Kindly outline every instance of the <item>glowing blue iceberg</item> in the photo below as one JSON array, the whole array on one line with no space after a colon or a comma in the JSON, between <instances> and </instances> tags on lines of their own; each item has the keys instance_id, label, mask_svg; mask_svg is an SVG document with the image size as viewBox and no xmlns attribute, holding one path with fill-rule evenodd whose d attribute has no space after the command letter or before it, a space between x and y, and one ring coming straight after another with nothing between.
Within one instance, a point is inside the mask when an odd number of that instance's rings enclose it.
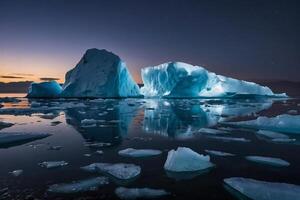
<instances>
[{"instance_id":1,"label":"glowing blue iceberg","mask_svg":"<svg viewBox=\"0 0 300 200\"><path fill-rule=\"evenodd\" d=\"M179 62L169 62L156 66L143 68L141 74L144 85L141 89L142 94L147 97L223 97L235 97L238 95L252 95L275 96L287 96L284 94L274 94L270 88L258 85L259 84L235 79L219 75L208 71L202 67Z\"/></svg>"},{"instance_id":2,"label":"glowing blue iceberg","mask_svg":"<svg viewBox=\"0 0 300 200\"><path fill-rule=\"evenodd\" d=\"M33 83L30 85L27 97L32 98L54 98L59 97L62 91L62 87L55 81L51 81L49 82Z\"/></svg>"},{"instance_id":3,"label":"glowing blue iceberg","mask_svg":"<svg viewBox=\"0 0 300 200\"><path fill-rule=\"evenodd\" d=\"M72 70L68 71L65 78L65 82L63 88L62 97L133 97L140 96L139 88L133 79L128 70L125 63L116 55L112 53L105 50L88 49L78 64Z\"/></svg>"}]
</instances>

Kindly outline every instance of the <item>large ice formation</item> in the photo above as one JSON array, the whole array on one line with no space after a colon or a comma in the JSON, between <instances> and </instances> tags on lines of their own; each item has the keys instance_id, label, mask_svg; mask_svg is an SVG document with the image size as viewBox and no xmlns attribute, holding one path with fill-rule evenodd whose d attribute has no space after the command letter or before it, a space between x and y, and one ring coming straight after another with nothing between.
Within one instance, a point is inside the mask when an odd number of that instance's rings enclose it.
<instances>
[{"instance_id":1,"label":"large ice formation","mask_svg":"<svg viewBox=\"0 0 300 200\"><path fill-rule=\"evenodd\" d=\"M52 98L59 97L62 91L62 87L55 81L51 81L49 82L33 83L30 85L27 97L32 98Z\"/></svg>"},{"instance_id":2,"label":"large ice formation","mask_svg":"<svg viewBox=\"0 0 300 200\"><path fill-rule=\"evenodd\" d=\"M103 49L104 50L92 49L88 49L78 64L72 70L68 71L65 77L65 82L63 88L62 97L129 97L133 97L140 96L140 92L138 86L133 79L128 70L125 63L116 55Z\"/></svg>"},{"instance_id":3,"label":"large ice formation","mask_svg":"<svg viewBox=\"0 0 300 200\"><path fill-rule=\"evenodd\" d=\"M287 96L284 94L275 94L267 87L261 86L255 83L235 79L219 75L208 71L202 67L179 62L169 62L157 66L144 68L141 72L142 78L144 85L141 89L142 94L147 97L223 97L234 97L237 95L249 95L278 96Z\"/></svg>"},{"instance_id":4,"label":"large ice formation","mask_svg":"<svg viewBox=\"0 0 300 200\"><path fill-rule=\"evenodd\" d=\"M240 193L249 198L249 199L258 200L289 200L300 199L300 186L291 184L284 183L268 182L257 180L247 178L237 177L234 177L230 178L224 179L224 182L232 188L235 190L231 191L238 197Z\"/></svg>"},{"instance_id":5,"label":"large ice formation","mask_svg":"<svg viewBox=\"0 0 300 200\"><path fill-rule=\"evenodd\" d=\"M210 156L206 156L199 154L191 149L190 148L182 147L178 147L177 150L172 150L168 152L167 160L166 161L164 165L164 169L168 171L175 172L191 172L196 171L205 170L214 166L214 164L210 162Z\"/></svg>"},{"instance_id":6,"label":"large ice formation","mask_svg":"<svg viewBox=\"0 0 300 200\"><path fill-rule=\"evenodd\" d=\"M284 114L269 118L267 117L258 117L258 118L254 120L235 122L229 122L223 123L228 125L241 127L265 130L276 131L280 132L289 133L300 134L300 115L293 115Z\"/></svg>"}]
</instances>

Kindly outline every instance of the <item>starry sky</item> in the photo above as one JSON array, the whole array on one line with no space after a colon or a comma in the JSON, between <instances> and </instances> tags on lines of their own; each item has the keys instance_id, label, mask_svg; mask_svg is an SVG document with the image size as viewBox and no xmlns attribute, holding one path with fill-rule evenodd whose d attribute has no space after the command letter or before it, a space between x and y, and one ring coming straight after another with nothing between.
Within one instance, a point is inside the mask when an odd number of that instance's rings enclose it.
<instances>
[{"instance_id":1,"label":"starry sky","mask_svg":"<svg viewBox=\"0 0 300 200\"><path fill-rule=\"evenodd\" d=\"M129 69L137 82L141 82L140 75L140 68L159 64L170 61L181 61L196 65L204 66L209 70L220 74L248 80L259 79L275 79L300 81L300 1L286 0L0 0L0 81L4 82L19 81L38 81L57 80L64 83L64 74L70 69L74 67L88 48L108 49L118 55L126 62Z\"/></svg>"}]
</instances>

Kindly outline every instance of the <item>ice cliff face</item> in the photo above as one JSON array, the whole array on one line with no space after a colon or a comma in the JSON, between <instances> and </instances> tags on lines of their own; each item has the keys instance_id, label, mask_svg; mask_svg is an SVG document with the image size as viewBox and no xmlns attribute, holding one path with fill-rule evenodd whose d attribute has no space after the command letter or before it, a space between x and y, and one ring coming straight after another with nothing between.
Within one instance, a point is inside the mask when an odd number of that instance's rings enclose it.
<instances>
[{"instance_id":1,"label":"ice cliff face","mask_svg":"<svg viewBox=\"0 0 300 200\"><path fill-rule=\"evenodd\" d=\"M32 98L54 98L59 97L62 91L62 87L55 81L51 81L49 82L33 83L30 85L27 97Z\"/></svg>"},{"instance_id":2,"label":"ice cliff face","mask_svg":"<svg viewBox=\"0 0 300 200\"><path fill-rule=\"evenodd\" d=\"M65 82L63 86L63 91L60 97L103 97L107 98L124 97L133 97L140 96L139 88L133 79L128 70L125 63L116 55L112 53L105 50L88 49L78 64L72 70L68 71L65 77Z\"/></svg>"},{"instance_id":3,"label":"ice cliff face","mask_svg":"<svg viewBox=\"0 0 300 200\"><path fill-rule=\"evenodd\" d=\"M169 62L156 66L143 68L141 74L144 85L141 89L142 94L147 97L233 97L236 95L252 95L275 96L285 96L285 94L276 95L267 87L261 86L255 83L235 79L219 75L208 71L202 67L179 62Z\"/></svg>"}]
</instances>

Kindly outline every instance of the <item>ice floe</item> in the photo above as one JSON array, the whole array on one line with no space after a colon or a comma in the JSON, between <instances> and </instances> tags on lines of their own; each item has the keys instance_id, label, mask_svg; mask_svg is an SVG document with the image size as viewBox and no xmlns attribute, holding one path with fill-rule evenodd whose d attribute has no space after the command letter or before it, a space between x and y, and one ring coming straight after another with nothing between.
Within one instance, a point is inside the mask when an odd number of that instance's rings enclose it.
<instances>
[{"instance_id":1,"label":"ice floe","mask_svg":"<svg viewBox=\"0 0 300 200\"><path fill-rule=\"evenodd\" d=\"M145 199L152 199L162 197L170 194L170 193L165 191L165 190L160 189L142 188L132 188L118 187L117 189L116 187L115 193L120 199L125 200Z\"/></svg>"},{"instance_id":2,"label":"ice floe","mask_svg":"<svg viewBox=\"0 0 300 200\"><path fill-rule=\"evenodd\" d=\"M109 184L109 181L107 177L94 177L96 178L91 178L83 180L71 182L72 183L66 183L56 184L49 186L48 191L48 192L57 193L62 193L66 194L82 192L90 191L94 191L98 189L101 185L102 186Z\"/></svg>"},{"instance_id":3,"label":"ice floe","mask_svg":"<svg viewBox=\"0 0 300 200\"><path fill-rule=\"evenodd\" d=\"M225 142L250 142L250 140L248 139L243 138L239 137L231 137L215 136L206 136L211 139L221 140Z\"/></svg>"},{"instance_id":4,"label":"ice floe","mask_svg":"<svg viewBox=\"0 0 300 200\"><path fill-rule=\"evenodd\" d=\"M221 156L235 156L235 154L225 152L221 151L211 150L205 150L205 152L212 155Z\"/></svg>"},{"instance_id":5,"label":"ice floe","mask_svg":"<svg viewBox=\"0 0 300 200\"><path fill-rule=\"evenodd\" d=\"M286 183L270 182L269 182L258 180L247 178L237 177L233 177L231 178L224 179L224 182L234 190L230 190L230 192L234 195L238 197L240 193L241 194L248 198L255 200L293 200L300 199L300 186Z\"/></svg>"},{"instance_id":6,"label":"ice floe","mask_svg":"<svg viewBox=\"0 0 300 200\"><path fill-rule=\"evenodd\" d=\"M69 164L65 161L45 161L40 163L39 162L39 166L49 169L54 168L62 167L67 165Z\"/></svg>"},{"instance_id":7,"label":"ice floe","mask_svg":"<svg viewBox=\"0 0 300 200\"><path fill-rule=\"evenodd\" d=\"M269 157L261 156L246 156L245 158L250 161L256 162L259 163L268 165L281 167L285 167L290 165L290 163L280 158Z\"/></svg>"},{"instance_id":8,"label":"ice floe","mask_svg":"<svg viewBox=\"0 0 300 200\"><path fill-rule=\"evenodd\" d=\"M140 149L126 148L128 149L120 150L118 153L119 155L129 157L145 157L158 155L162 153L160 150L150 149Z\"/></svg>"},{"instance_id":9,"label":"ice floe","mask_svg":"<svg viewBox=\"0 0 300 200\"><path fill-rule=\"evenodd\" d=\"M242 127L249 128L264 130L277 131L287 133L292 133L299 134L300 132L300 115L290 115L284 114L282 115L277 115L279 116L268 118L270 117L258 117L257 119L248 121L232 122L226 122L225 124L234 126L238 126Z\"/></svg>"},{"instance_id":10,"label":"ice floe","mask_svg":"<svg viewBox=\"0 0 300 200\"><path fill-rule=\"evenodd\" d=\"M125 180L132 179L138 176L141 172L141 167L137 165L133 164L121 163L112 164L114 163L94 163L89 165L88 165L81 168L82 169L89 172L97 172L107 174L112 176L118 179Z\"/></svg>"}]
</instances>

